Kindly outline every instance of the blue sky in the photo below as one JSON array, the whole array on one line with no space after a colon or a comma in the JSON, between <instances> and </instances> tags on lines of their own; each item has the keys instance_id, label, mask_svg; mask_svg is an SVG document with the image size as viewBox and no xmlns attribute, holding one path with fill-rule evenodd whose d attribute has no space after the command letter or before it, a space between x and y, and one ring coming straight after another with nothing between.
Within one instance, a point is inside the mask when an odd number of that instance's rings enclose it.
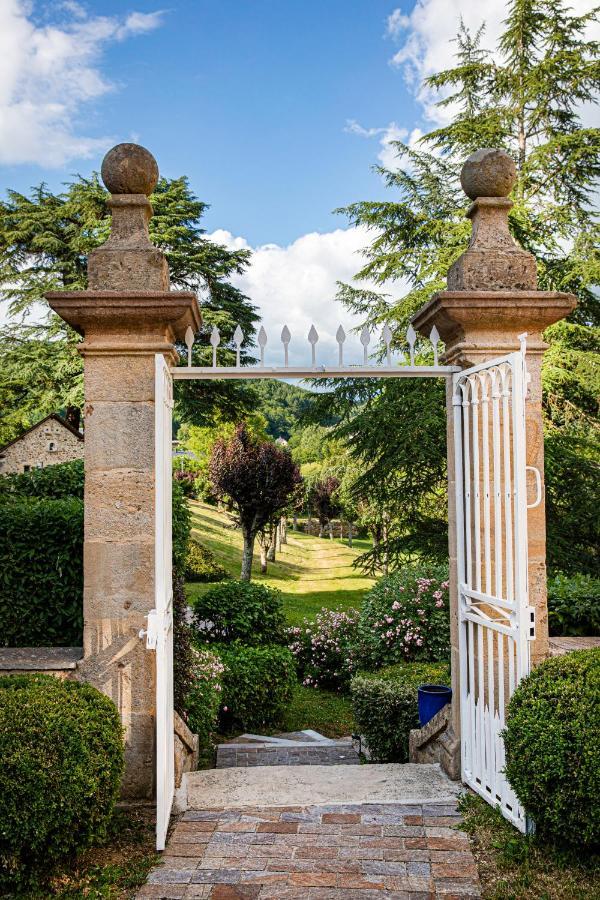
<instances>
[{"instance_id":1,"label":"blue sky","mask_svg":"<svg viewBox=\"0 0 600 900\"><path fill-rule=\"evenodd\" d=\"M386 21L397 5L391 0L176 0L156 18L156 28L100 44L95 64L112 86L104 95L79 103L73 114L73 130L90 138L139 141L154 151L164 175L188 174L195 191L212 204L206 226L243 234L252 245L269 242L286 243L310 230L326 230L344 224L331 210L354 199L384 195L380 180L370 169L377 160L373 143L345 130L347 121L356 120L366 128L383 127L392 121L411 126L420 120L420 108L399 70L388 65L395 46L386 31ZM0 166L0 186L24 190L44 178L54 189L74 171L86 173L99 165L100 149L83 158L76 155L57 166L20 163ZM138 0L131 5L95 1L80 4L89 17L121 18L132 10L148 16L161 11L160 2ZM40 28L52 25L67 29L78 21L73 5L34 3L28 18Z\"/></svg>"},{"instance_id":2,"label":"blue sky","mask_svg":"<svg viewBox=\"0 0 600 900\"><path fill-rule=\"evenodd\" d=\"M361 252L372 237L332 211L355 200L393 197L372 167L379 162L395 167L392 139L414 140L441 121L432 93L422 87L424 77L452 64L459 17L473 30L486 21L486 44L493 49L507 8L505 0L175 0L164 6L157 0L0 0L0 196L10 187L24 191L43 180L55 190L75 172L86 174L98 168L105 151L119 141L136 140L154 152L164 176L187 175L196 194L212 206L204 222L209 238L230 247L245 247L253 250L250 268L234 280L256 303L268 333L278 335L285 322L303 341L313 321L322 335L322 349L336 353L334 335L340 320L348 333L359 324L335 302L337 280L350 281L362 263ZM594 0L570 0L577 13L591 8ZM392 299L402 295L403 284L385 286Z\"/></svg>"}]
</instances>

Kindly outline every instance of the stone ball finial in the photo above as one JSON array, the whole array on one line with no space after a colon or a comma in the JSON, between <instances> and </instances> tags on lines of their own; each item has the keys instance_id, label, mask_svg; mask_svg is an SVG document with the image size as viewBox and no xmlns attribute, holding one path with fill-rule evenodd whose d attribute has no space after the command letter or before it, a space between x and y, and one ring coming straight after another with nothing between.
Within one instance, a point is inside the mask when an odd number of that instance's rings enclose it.
<instances>
[{"instance_id":1,"label":"stone ball finial","mask_svg":"<svg viewBox=\"0 0 600 900\"><path fill-rule=\"evenodd\" d=\"M120 143L107 152L103 160L101 168L101 174L104 184L111 194L137 194L150 195L154 189L158 180L159 172L157 162L151 153L140 145L132 143Z\"/></svg>"},{"instance_id":2,"label":"stone ball finial","mask_svg":"<svg viewBox=\"0 0 600 900\"><path fill-rule=\"evenodd\" d=\"M468 157L461 170L460 179L463 190L470 199L474 200L480 197L507 197L515 183L517 175L515 163L510 155L502 149L483 148L476 151Z\"/></svg>"}]
</instances>

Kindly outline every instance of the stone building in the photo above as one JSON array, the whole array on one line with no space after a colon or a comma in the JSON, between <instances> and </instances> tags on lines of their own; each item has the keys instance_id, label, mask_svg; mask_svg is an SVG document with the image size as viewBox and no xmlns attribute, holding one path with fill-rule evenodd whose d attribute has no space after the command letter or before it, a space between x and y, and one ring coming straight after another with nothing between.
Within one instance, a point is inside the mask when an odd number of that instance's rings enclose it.
<instances>
[{"instance_id":1,"label":"stone building","mask_svg":"<svg viewBox=\"0 0 600 900\"><path fill-rule=\"evenodd\" d=\"M0 475L23 473L36 468L41 468L50 465L84 458L84 438L82 433L58 414L53 413L31 427L20 436L0 449Z\"/></svg>"}]
</instances>

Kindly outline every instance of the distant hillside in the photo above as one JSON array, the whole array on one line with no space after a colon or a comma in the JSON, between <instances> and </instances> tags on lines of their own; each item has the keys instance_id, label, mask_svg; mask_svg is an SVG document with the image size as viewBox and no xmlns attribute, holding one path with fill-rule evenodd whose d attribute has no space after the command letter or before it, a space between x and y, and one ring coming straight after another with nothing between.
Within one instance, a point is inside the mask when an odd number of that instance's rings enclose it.
<instances>
[{"instance_id":1,"label":"distant hillside","mask_svg":"<svg viewBox=\"0 0 600 900\"><path fill-rule=\"evenodd\" d=\"M257 410L264 415L268 423L267 431L275 439L281 436L288 441L293 431L299 426L301 417L308 409L313 401L314 394L309 390L278 380L265 379L249 382L260 397L260 402Z\"/></svg>"}]
</instances>

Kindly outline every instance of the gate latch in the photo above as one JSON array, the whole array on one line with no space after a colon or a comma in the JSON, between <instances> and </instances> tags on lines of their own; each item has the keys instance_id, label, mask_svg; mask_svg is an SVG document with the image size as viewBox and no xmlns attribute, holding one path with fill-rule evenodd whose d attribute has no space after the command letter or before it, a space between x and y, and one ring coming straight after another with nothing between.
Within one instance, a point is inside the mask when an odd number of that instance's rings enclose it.
<instances>
[{"instance_id":1,"label":"gate latch","mask_svg":"<svg viewBox=\"0 0 600 900\"><path fill-rule=\"evenodd\" d=\"M526 606L526 619L527 639L531 641L535 640L536 636L536 625L535 608L531 606Z\"/></svg>"},{"instance_id":2,"label":"gate latch","mask_svg":"<svg viewBox=\"0 0 600 900\"><path fill-rule=\"evenodd\" d=\"M139 631L139 639L146 638L146 648L152 650L156 650L158 634L157 625L157 614L156 609L152 609L146 617L144 617L147 621L147 628Z\"/></svg>"}]
</instances>

